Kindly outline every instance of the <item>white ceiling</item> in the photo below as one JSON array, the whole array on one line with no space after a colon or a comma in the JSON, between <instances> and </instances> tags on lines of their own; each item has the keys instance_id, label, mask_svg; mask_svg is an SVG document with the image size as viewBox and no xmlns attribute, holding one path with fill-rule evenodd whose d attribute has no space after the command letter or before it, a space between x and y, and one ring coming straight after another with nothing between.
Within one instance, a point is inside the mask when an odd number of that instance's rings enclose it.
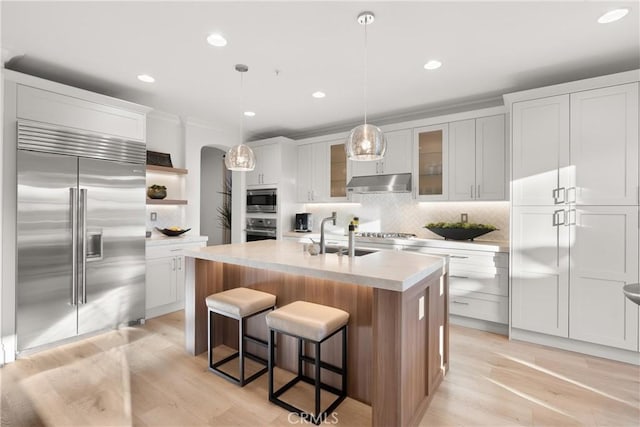
<instances>
[{"instance_id":1,"label":"white ceiling","mask_svg":"<svg viewBox=\"0 0 640 427\"><path fill-rule=\"evenodd\" d=\"M640 68L639 2L635 1L469 2L148 2L1 2L3 51L16 56L6 67L154 107L160 110L230 126L240 126L240 78L233 65L240 62L249 65L244 84L245 109L257 112L255 117L245 119L245 129L254 138L278 135L298 137L330 130L344 130L361 120L363 109L363 27L355 22L359 11L372 10L377 21L369 28L369 121L379 125L400 118L414 118L441 107L497 99L504 93L611 73ZM624 5L632 10L622 21L604 25L595 22L605 11ZM230 43L222 49L207 45L205 38L210 32L224 33ZM437 71L424 71L423 64L434 57L445 64ZM157 78L155 84L140 83L135 77L144 72ZM321 101L310 97L316 89L328 93Z\"/></svg>"}]
</instances>

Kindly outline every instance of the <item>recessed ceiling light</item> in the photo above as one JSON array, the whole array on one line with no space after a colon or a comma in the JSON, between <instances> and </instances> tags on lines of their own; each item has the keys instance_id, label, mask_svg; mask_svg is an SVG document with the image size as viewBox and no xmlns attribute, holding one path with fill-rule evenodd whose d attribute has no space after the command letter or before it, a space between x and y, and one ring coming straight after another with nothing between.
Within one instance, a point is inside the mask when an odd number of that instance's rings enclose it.
<instances>
[{"instance_id":1,"label":"recessed ceiling light","mask_svg":"<svg viewBox=\"0 0 640 427\"><path fill-rule=\"evenodd\" d=\"M629 13L629 9L624 8L612 10L604 14L599 18L597 22L602 24L614 22L621 19Z\"/></svg>"},{"instance_id":2,"label":"recessed ceiling light","mask_svg":"<svg viewBox=\"0 0 640 427\"><path fill-rule=\"evenodd\" d=\"M244 114L245 116L249 117L253 117L257 114L255 112L251 111L245 111Z\"/></svg>"},{"instance_id":3,"label":"recessed ceiling light","mask_svg":"<svg viewBox=\"0 0 640 427\"><path fill-rule=\"evenodd\" d=\"M212 33L214 34L210 34L207 38L207 41L210 45L218 47L222 47L227 45L227 41L222 35L217 33Z\"/></svg>"},{"instance_id":4,"label":"recessed ceiling light","mask_svg":"<svg viewBox=\"0 0 640 427\"><path fill-rule=\"evenodd\" d=\"M148 83L152 83L156 81L155 80L152 76L145 74L140 74L142 75L138 75L137 77L140 81Z\"/></svg>"},{"instance_id":5,"label":"recessed ceiling light","mask_svg":"<svg viewBox=\"0 0 640 427\"><path fill-rule=\"evenodd\" d=\"M324 92L320 91L317 91L312 94L312 95L314 98L318 98L318 99L326 97L326 94Z\"/></svg>"},{"instance_id":6,"label":"recessed ceiling light","mask_svg":"<svg viewBox=\"0 0 640 427\"><path fill-rule=\"evenodd\" d=\"M434 70L439 68L443 65L442 64L440 61L436 60L429 60L426 64L425 62L424 68L428 70Z\"/></svg>"}]
</instances>

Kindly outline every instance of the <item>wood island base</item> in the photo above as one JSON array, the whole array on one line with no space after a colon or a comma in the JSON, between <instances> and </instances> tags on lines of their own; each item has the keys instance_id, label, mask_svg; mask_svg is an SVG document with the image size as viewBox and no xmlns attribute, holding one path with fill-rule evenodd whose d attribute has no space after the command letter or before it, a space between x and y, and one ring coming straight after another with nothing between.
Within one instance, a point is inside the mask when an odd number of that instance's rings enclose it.
<instances>
[{"instance_id":1,"label":"wood island base","mask_svg":"<svg viewBox=\"0 0 640 427\"><path fill-rule=\"evenodd\" d=\"M349 397L372 405L372 426L404 426L417 425L448 369L449 354L448 291L446 267L440 268L402 292L331 280L189 257L187 261L187 278L185 308L185 334L187 351L194 355L207 351L207 308L204 299L210 294L241 286L276 294L278 307L300 300L341 308L350 313L348 336L348 381L347 388ZM297 370L295 341L284 337L278 341L276 359L279 367L293 372ZM230 319L216 320L215 346L222 344L237 349L237 323ZM322 360L340 366L340 340L332 338L322 346ZM250 334L266 339L267 332L262 315L248 321L247 327ZM338 376L323 370L322 379L328 383L338 385ZM256 347L248 349L259 354L263 349ZM314 354L310 347L307 354Z\"/></svg>"}]
</instances>

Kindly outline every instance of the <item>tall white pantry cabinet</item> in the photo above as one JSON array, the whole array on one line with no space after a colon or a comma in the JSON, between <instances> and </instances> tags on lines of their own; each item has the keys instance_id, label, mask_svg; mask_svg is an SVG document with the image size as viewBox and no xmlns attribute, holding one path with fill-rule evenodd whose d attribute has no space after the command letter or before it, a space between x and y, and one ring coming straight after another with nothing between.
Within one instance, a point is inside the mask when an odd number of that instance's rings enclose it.
<instances>
[{"instance_id":1,"label":"tall white pantry cabinet","mask_svg":"<svg viewBox=\"0 0 640 427\"><path fill-rule=\"evenodd\" d=\"M507 95L504 100L511 105L512 140L511 219L511 337L523 339L631 362L639 363L639 308L625 297L621 287L639 281L639 209L640 197L638 136L639 116L639 71L624 73Z\"/></svg>"}]
</instances>

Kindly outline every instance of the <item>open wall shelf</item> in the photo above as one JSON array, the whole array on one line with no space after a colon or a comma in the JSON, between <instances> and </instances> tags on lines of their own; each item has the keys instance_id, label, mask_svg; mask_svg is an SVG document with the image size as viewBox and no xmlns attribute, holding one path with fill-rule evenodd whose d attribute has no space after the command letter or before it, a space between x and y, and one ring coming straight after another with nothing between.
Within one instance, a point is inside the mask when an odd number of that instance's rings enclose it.
<instances>
[{"instance_id":1,"label":"open wall shelf","mask_svg":"<svg viewBox=\"0 0 640 427\"><path fill-rule=\"evenodd\" d=\"M188 174L188 170L186 169L168 167L152 165L146 165L146 170L149 172L153 172L168 173L184 175L184 174Z\"/></svg>"}]
</instances>

